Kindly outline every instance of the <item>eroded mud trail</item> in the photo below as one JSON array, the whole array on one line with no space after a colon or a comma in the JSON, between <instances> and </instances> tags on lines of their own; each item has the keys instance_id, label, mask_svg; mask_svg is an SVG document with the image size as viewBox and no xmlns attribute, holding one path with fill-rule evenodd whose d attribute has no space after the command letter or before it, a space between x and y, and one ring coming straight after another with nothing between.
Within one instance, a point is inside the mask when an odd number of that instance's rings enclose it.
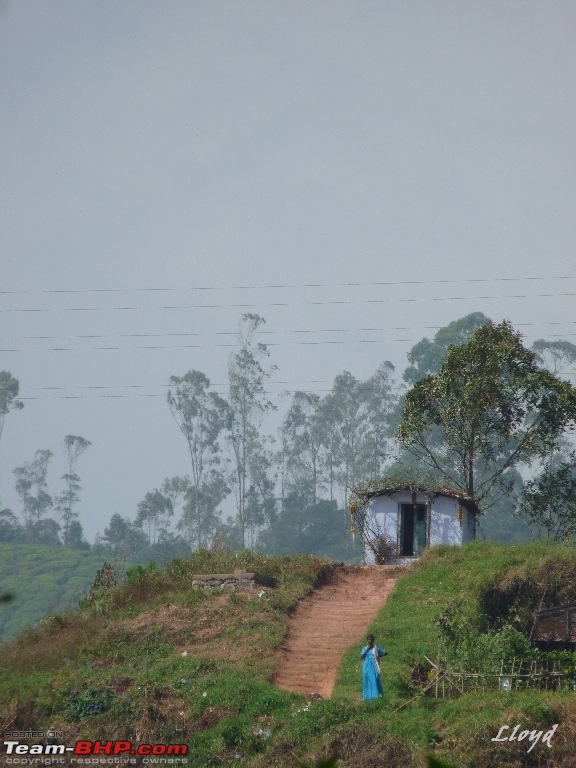
<instances>
[{"instance_id":1,"label":"eroded mud trail","mask_svg":"<svg viewBox=\"0 0 576 768\"><path fill-rule=\"evenodd\" d=\"M344 652L355 642L360 646L370 624L392 591L398 577L403 571L396 566L346 566L337 572L332 582L315 590L300 603L290 620L288 632L283 648L278 656L274 684L281 688L302 693L317 693L324 697L330 697L334 686L337 670Z\"/></svg>"}]
</instances>

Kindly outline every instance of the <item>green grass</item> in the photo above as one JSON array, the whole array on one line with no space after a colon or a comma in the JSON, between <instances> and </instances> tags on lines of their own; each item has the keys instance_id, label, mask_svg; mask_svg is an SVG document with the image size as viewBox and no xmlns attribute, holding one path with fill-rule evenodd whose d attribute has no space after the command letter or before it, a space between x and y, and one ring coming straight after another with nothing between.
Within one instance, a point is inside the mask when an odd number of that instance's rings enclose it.
<instances>
[{"instance_id":1,"label":"green grass","mask_svg":"<svg viewBox=\"0 0 576 768\"><path fill-rule=\"evenodd\" d=\"M412 668L426 656L434 659L440 650L438 620L450 604L458 604L469 627L489 637L508 621L524 627L534 606L557 600L576 600L576 555L573 548L542 545L508 546L475 542L462 548L439 547L426 553L419 566L399 579L396 589L369 629L391 654L381 662L386 698L375 702L361 702L359 646L349 649L342 662L332 700L315 700L278 690L270 683L275 649L281 644L290 611L303 596L330 577L333 565L314 557L265 557L256 553L202 552L162 567L133 568L120 586L100 592L73 615L55 616L0 648L0 722L63 730L71 744L77 738L129 739L139 743L188 743L188 764L196 768L236 765L242 768L284 768L338 757L345 768L420 768L431 753L447 766L476 768L549 766L570 768L575 744L576 703L573 693L533 692L468 694L456 700L443 700L421 695L411 681ZM252 594L203 593L189 588L194 573L229 572L239 567L276 577L278 584L261 602ZM560 723L553 751L539 745L529 755L524 744L491 742L501 725L522 723L525 728L545 728Z\"/></svg>"},{"instance_id":2,"label":"green grass","mask_svg":"<svg viewBox=\"0 0 576 768\"><path fill-rule=\"evenodd\" d=\"M467 694L458 699L446 700L423 697L411 681L412 668L426 656L435 661L442 649L437 621L450 603L459 604L470 627L477 627L480 635L496 630L505 620L527 629L532 612L524 608L528 601L532 608L576 600L576 581L565 577L576 572L576 550L572 547L538 543L516 547L475 541L463 548L440 547L427 551L416 569L399 580L397 587L369 629L390 653L381 663L386 697L371 707L369 717L386 722L389 735L397 737L421 755L431 747L450 764L461 766L534 765L542 758L542 748L534 748L532 759L521 744L494 744L491 740L501 725L511 721L525 723L526 729L548 727L552 720L565 723L567 741L574 746L574 732L571 724L576 711L573 693L535 692ZM358 697L360 673L359 648L351 648L342 661L334 696L348 699ZM507 612L490 616L485 612L497 595L506 597L499 602L507 607ZM556 751L557 760L570 750L559 738Z\"/></svg>"}]
</instances>

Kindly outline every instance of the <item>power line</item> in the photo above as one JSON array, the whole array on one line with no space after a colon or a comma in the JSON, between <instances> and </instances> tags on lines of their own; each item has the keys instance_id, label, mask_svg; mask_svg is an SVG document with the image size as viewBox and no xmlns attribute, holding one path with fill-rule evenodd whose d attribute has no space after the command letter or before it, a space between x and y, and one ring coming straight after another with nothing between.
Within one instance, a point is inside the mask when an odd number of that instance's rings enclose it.
<instances>
[{"instance_id":1,"label":"power line","mask_svg":"<svg viewBox=\"0 0 576 768\"><path fill-rule=\"evenodd\" d=\"M107 351L147 350L192 349L237 348L242 344L217 344L159 345L137 345L132 347L112 346L78 347L56 347L34 348L27 349L23 348L0 348L0 353L23 353L60 352L84 352ZM333 340L302 342L270 343L266 345L270 347L299 346L342 345L354 343L375 344L384 343L411 342L411 339L380 340L375 338L365 340Z\"/></svg>"},{"instance_id":2,"label":"power line","mask_svg":"<svg viewBox=\"0 0 576 768\"><path fill-rule=\"evenodd\" d=\"M118 346L69 347L19 348L0 348L0 353L16 353L69 352L117 351L140 350L158 351L163 350L190 349L238 348L242 344L238 343L234 344L194 344L172 345L136 345L132 347ZM361 339L283 342L270 342L265 346L270 347L311 346L340 346L352 344L380 344L413 343L419 340L406 338L396 339ZM548 334L553 338L563 338L576 335L576 333L567 333L563 334Z\"/></svg>"},{"instance_id":3,"label":"power line","mask_svg":"<svg viewBox=\"0 0 576 768\"><path fill-rule=\"evenodd\" d=\"M0 313L28 313L41 314L61 312L72 312L147 311L161 311L233 308L242 309L285 307L318 306L370 305L379 304L459 301L499 300L572 297L576 296L574 292L565 293L519 294L492 296L413 297L405 298L367 299L367 298L339 300L322 300L314 301L254 303L222 304L164 305L152 307L146 306L79 307L51 308L18 308L0 309Z\"/></svg>"},{"instance_id":4,"label":"power line","mask_svg":"<svg viewBox=\"0 0 576 768\"><path fill-rule=\"evenodd\" d=\"M25 340L83 339L120 338L151 338L203 336L209 335L222 336L238 336L238 331L218 331L205 333L195 332L172 332L148 334L144 333L116 334L109 335L101 334L59 335L25 336L5 336L0 338L4 339ZM367 328L313 329L277 330L258 329L258 334L275 335L323 333L382 332L393 330L434 330L442 326L401 326L399 327L377 328Z\"/></svg>"},{"instance_id":5,"label":"power line","mask_svg":"<svg viewBox=\"0 0 576 768\"><path fill-rule=\"evenodd\" d=\"M100 339L125 338L157 338L215 336L238 336L238 331L212 332L182 332L150 333L104 334L54 335L24 336L0 336L4 340L17 340ZM362 328L335 328L276 330L258 329L258 335L280 335L301 334L336 333L384 332L402 330L406 331L425 330L437 330L444 326L391 326L383 328L370 327ZM562 321L560 322L514 323L516 327L575 325L576 321ZM270 346L274 343L268 342Z\"/></svg>"},{"instance_id":6,"label":"power line","mask_svg":"<svg viewBox=\"0 0 576 768\"><path fill-rule=\"evenodd\" d=\"M98 389L143 389L153 385L130 384L126 385L115 384L117 385L85 385L69 387L53 386L27 387L27 390L42 391L59 391L69 389L85 390ZM270 384L281 385L293 385L298 383L307 384L325 384L332 383L331 380L301 380L295 381L279 380L269 382ZM218 383L210 382L210 386L216 388L226 387L228 383ZM165 388L175 387L173 383L166 383L159 385Z\"/></svg>"},{"instance_id":7,"label":"power line","mask_svg":"<svg viewBox=\"0 0 576 768\"><path fill-rule=\"evenodd\" d=\"M71 399L82 399L111 398L118 399L134 397L165 397L166 393L131 393L129 394L90 394L42 396L27 395L19 397L19 400ZM60 392L68 390L98 390L121 389L147 389L156 385L137 385L89 385L70 387L42 386L38 387L27 387L25 391L41 391ZM324 388L305 389L301 387L287 390L266 390L263 394L276 395L293 394L297 392L311 393L320 392L331 392L332 388ZM302 380L298 381L280 380L278 381L270 381L269 384L277 386L303 384L332 384L333 380ZM211 383L211 387L215 390L225 390L229 386L225 383ZM405 386L390 386L390 391L403 391ZM175 385L169 383L158 385L167 389Z\"/></svg>"},{"instance_id":8,"label":"power line","mask_svg":"<svg viewBox=\"0 0 576 768\"><path fill-rule=\"evenodd\" d=\"M421 280L407 280L385 281L330 283L280 284L257 285L205 286L171 287L109 288L69 289L17 290L0 290L0 294L5 295L79 294L94 293L176 292L208 291L231 290L263 290L317 288L414 285L475 283L517 282L524 281L569 280L576 279L576 276L525 276L507 278L503 277Z\"/></svg>"},{"instance_id":9,"label":"power line","mask_svg":"<svg viewBox=\"0 0 576 768\"><path fill-rule=\"evenodd\" d=\"M43 396L29 396L19 397L19 400L25 401L52 400L78 400L101 399L117 399L140 398L165 398L165 393L152 393L148 394L110 394L88 395L65 395ZM316 393L331 392L332 390L328 388L323 389L301 390L286 390L281 392L275 391L264 391L264 394L271 395L294 394L295 392ZM391 388L392 389L402 389L400 388Z\"/></svg>"}]
</instances>

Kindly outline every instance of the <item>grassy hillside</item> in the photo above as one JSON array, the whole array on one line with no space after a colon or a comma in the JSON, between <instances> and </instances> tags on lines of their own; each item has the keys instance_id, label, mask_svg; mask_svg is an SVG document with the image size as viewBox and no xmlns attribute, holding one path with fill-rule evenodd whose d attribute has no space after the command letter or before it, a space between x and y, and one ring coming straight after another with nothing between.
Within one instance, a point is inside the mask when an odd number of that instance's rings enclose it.
<instances>
[{"instance_id":1,"label":"grassy hillside","mask_svg":"<svg viewBox=\"0 0 576 768\"><path fill-rule=\"evenodd\" d=\"M77 606L79 599L85 595L93 582L96 573L103 563L103 555L70 548L1 542L0 547L0 594L9 593L13 600L4 604L0 613L0 641L19 632L26 627L35 625L48 614L54 614Z\"/></svg>"},{"instance_id":2,"label":"grassy hillside","mask_svg":"<svg viewBox=\"0 0 576 768\"><path fill-rule=\"evenodd\" d=\"M506 643L528 624L532 609L566 599L576 600L576 555L571 547L511 546L476 543L463 548L438 548L428 552L417 569L403 577L371 629L391 655L382 662L386 699L364 704L360 699L359 642L343 660L332 700L314 700L277 690L270 684L275 650L282 642L290 609L311 589L329 579L337 565L312 557L265 557L249 553L204 552L161 568L133 569L121 586L100 592L74 616L57 616L0 648L0 724L6 729L54 728L64 733L63 741L72 745L76 739L130 740L139 744L187 744L186 766L236 765L257 768L293 766L338 755L341 768L424 767L430 752L449 766L487 768L514 766L568 768L574 764L576 709L575 692L525 692L469 694L450 701L421 696L411 681L412 668L427 655L434 659L441 649L438 624L456 626L472 648L509 652ZM232 571L239 567L276 577L279 584L261 599L255 593L205 594L190 589L191 574ZM558 723L551 749L540 743L528 754L526 742L492 742L502 724L519 725L526 729L547 729Z\"/></svg>"},{"instance_id":3,"label":"grassy hillside","mask_svg":"<svg viewBox=\"0 0 576 768\"><path fill-rule=\"evenodd\" d=\"M520 636L529 634L535 610L576 600L576 548L540 543L516 546L474 541L464 547L436 547L426 552L417 569L399 580L396 589L371 627L371 631L390 654L382 663L386 692L386 704L375 717L375 723L382 717L385 732L421 752L432 744L435 754L454 767L493 768L497 766L573 766L576 743L576 698L574 692L501 692L469 694L450 701L417 695L421 687L412 685L412 670L426 656L434 660L447 649L441 640L439 623L449 615L459 615L457 639L470 651L466 657L471 664L483 662L492 670L502 656L516 657L526 649L510 629L514 627ZM553 751L537 745L528 755L525 744L492 742L502 724L519 724L525 729L548 729L553 723L560 723ZM334 696L347 700L357 692L360 668L356 649L350 649L341 666ZM508 648L504 639L511 637Z\"/></svg>"}]
</instances>

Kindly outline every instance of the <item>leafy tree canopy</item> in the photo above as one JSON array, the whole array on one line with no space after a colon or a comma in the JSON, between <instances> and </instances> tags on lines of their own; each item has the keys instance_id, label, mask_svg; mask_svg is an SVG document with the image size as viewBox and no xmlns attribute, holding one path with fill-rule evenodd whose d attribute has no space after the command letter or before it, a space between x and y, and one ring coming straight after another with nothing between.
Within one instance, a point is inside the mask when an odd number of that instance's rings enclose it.
<instances>
[{"instance_id":1,"label":"leafy tree canopy","mask_svg":"<svg viewBox=\"0 0 576 768\"><path fill-rule=\"evenodd\" d=\"M24 406L22 402L16 399L19 391L19 383L17 379L13 377L11 373L6 371L0 371L0 434L1 436L5 417L11 409L22 409Z\"/></svg>"},{"instance_id":2,"label":"leafy tree canopy","mask_svg":"<svg viewBox=\"0 0 576 768\"><path fill-rule=\"evenodd\" d=\"M437 372L440 368L449 346L454 345L460 345L468 341L474 330L490 322L489 318L480 312L474 312L439 329L435 335L433 342L425 337L413 347L408 354L410 365L404 372L403 377L408 384L414 384L426 376Z\"/></svg>"},{"instance_id":3,"label":"leafy tree canopy","mask_svg":"<svg viewBox=\"0 0 576 768\"><path fill-rule=\"evenodd\" d=\"M439 371L420 380L406 396L402 421L398 431L398 441L441 477L447 485L465 492L475 500L481 509L488 505L487 501L509 468L549 455L558 444L564 432L573 427L576 419L576 389L550 372L538 366L535 353L523 346L520 336L507 321L496 325L490 322L475 329L466 343L449 348Z\"/></svg>"},{"instance_id":4,"label":"leafy tree canopy","mask_svg":"<svg viewBox=\"0 0 576 768\"><path fill-rule=\"evenodd\" d=\"M576 535L576 455L573 451L564 461L556 462L552 457L546 463L541 474L534 479L526 482L522 491L517 513L524 518L537 535L554 540L562 540Z\"/></svg>"}]
</instances>

